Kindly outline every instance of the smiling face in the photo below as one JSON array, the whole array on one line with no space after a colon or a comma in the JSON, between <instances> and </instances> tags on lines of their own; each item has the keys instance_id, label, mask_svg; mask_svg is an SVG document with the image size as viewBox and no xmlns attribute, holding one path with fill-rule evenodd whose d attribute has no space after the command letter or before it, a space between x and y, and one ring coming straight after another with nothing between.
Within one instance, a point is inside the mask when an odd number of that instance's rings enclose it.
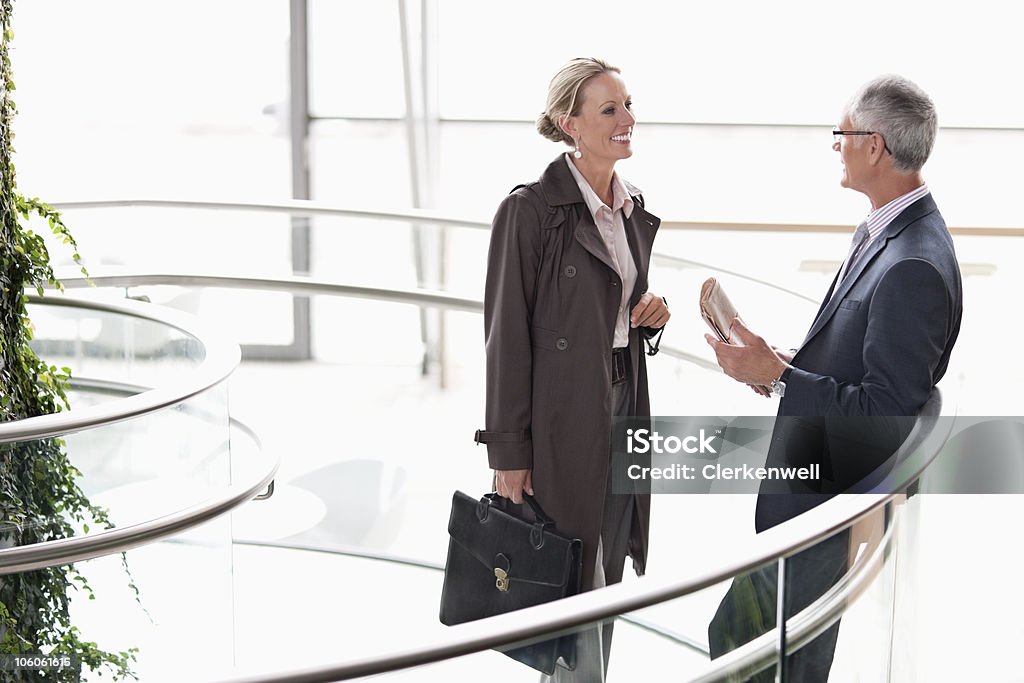
<instances>
[{"instance_id":1,"label":"smiling face","mask_svg":"<svg viewBox=\"0 0 1024 683\"><path fill-rule=\"evenodd\" d=\"M563 129L578 142L583 158L593 162L598 161L613 162L632 156L631 137L636 119L632 112L632 102L623 79L617 72L605 72L588 80L582 87L579 96L582 100L578 115L564 118Z\"/></svg>"}]
</instances>

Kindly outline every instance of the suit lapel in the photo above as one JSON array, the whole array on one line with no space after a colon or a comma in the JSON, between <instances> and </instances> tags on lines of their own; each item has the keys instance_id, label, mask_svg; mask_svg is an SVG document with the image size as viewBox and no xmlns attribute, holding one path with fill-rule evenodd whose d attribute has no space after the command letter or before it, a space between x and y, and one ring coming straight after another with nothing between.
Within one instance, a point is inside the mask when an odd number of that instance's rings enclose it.
<instances>
[{"instance_id":1,"label":"suit lapel","mask_svg":"<svg viewBox=\"0 0 1024 683\"><path fill-rule=\"evenodd\" d=\"M911 223L936 210L936 204L929 193L909 206L890 223L881 235L860 254L853 266L841 282L834 281L833 285L802 345L807 344L827 323L835 313L843 299L891 239L895 238ZM836 294L830 295L834 289Z\"/></svg>"},{"instance_id":2,"label":"suit lapel","mask_svg":"<svg viewBox=\"0 0 1024 683\"><path fill-rule=\"evenodd\" d=\"M834 283L833 288L835 294L825 301L819 313L807 335L803 343L805 344L816 334L820 331L831 318L848 292L870 264L883 249L891 236L883 234L870 244L858 258L853 267L842 281Z\"/></svg>"}]
</instances>

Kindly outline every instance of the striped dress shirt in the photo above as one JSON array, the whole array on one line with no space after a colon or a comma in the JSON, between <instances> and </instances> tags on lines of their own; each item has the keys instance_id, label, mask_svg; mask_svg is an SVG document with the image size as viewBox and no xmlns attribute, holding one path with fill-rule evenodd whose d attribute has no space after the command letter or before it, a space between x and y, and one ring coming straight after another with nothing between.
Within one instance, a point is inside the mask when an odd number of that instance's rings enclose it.
<instances>
[{"instance_id":1,"label":"striped dress shirt","mask_svg":"<svg viewBox=\"0 0 1024 683\"><path fill-rule=\"evenodd\" d=\"M922 184L921 186L889 202L883 206L871 212L865 220L868 235L858 251L851 260L851 265L884 230L897 216L913 203L929 193L927 184Z\"/></svg>"}]
</instances>

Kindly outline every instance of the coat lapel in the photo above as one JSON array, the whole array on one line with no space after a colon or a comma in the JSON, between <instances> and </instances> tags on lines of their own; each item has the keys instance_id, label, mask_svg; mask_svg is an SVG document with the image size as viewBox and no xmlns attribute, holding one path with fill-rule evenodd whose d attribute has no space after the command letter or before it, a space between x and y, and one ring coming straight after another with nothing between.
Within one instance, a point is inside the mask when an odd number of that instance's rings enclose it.
<instances>
[{"instance_id":1,"label":"coat lapel","mask_svg":"<svg viewBox=\"0 0 1024 683\"><path fill-rule=\"evenodd\" d=\"M573 229L574 238L592 255L606 265L614 272L613 262L594 221L586 207L578 186L567 165L564 155L559 154L548 166L540 178L539 184L549 207L561 207L578 204L578 219Z\"/></svg>"},{"instance_id":2,"label":"coat lapel","mask_svg":"<svg viewBox=\"0 0 1024 683\"><path fill-rule=\"evenodd\" d=\"M835 313L843 299L891 239L895 238L911 223L936 210L936 204L929 193L909 206L889 224L883 233L861 253L853 267L841 282L835 282L828 292L835 290L835 294L824 302L802 345L804 345L823 328Z\"/></svg>"},{"instance_id":3,"label":"coat lapel","mask_svg":"<svg viewBox=\"0 0 1024 683\"><path fill-rule=\"evenodd\" d=\"M618 274L611 257L589 210L583 205L580 214L580 218L574 230L574 237L588 252L603 263L618 276Z\"/></svg>"},{"instance_id":4,"label":"coat lapel","mask_svg":"<svg viewBox=\"0 0 1024 683\"><path fill-rule=\"evenodd\" d=\"M633 306L647 288L647 278L654 239L661 220L646 211L633 195L634 208L629 218L624 220L627 241L637 272L637 277L634 289L629 300Z\"/></svg>"}]
</instances>

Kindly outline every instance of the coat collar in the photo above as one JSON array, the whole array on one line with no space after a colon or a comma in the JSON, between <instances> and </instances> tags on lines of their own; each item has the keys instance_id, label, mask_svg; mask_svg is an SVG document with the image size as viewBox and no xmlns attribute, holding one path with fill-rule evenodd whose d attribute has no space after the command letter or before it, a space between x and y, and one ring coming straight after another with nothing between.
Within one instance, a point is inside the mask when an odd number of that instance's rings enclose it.
<instances>
[{"instance_id":1,"label":"coat collar","mask_svg":"<svg viewBox=\"0 0 1024 683\"><path fill-rule=\"evenodd\" d=\"M578 203L583 204L583 198L573 177L564 160L564 155L559 154L547 167L541 175L538 183L546 202L550 206L563 206Z\"/></svg>"},{"instance_id":2,"label":"coat collar","mask_svg":"<svg viewBox=\"0 0 1024 683\"><path fill-rule=\"evenodd\" d=\"M568 167L564 154L559 154L547 167L540 177L539 184L548 206L561 206L578 203L584 204L584 200L574 177ZM623 184L631 198L635 198L641 194L641 190L622 178Z\"/></svg>"},{"instance_id":3,"label":"coat collar","mask_svg":"<svg viewBox=\"0 0 1024 683\"><path fill-rule=\"evenodd\" d=\"M563 154L559 154L542 173L538 182L541 193L549 207L566 207L577 204L578 220L573 227L574 237L588 252L607 266L614 273L615 269L609 253L590 212L585 203L577 183L567 165ZM638 274L631 300L635 302L647 287L647 277L653 240L661 220L649 213L637 198L641 193L635 186L623 181L634 202L634 209L629 218L624 218L627 240Z\"/></svg>"},{"instance_id":4,"label":"coat collar","mask_svg":"<svg viewBox=\"0 0 1024 683\"><path fill-rule=\"evenodd\" d=\"M813 324L802 344L805 344L822 329L838 308L840 303L864 272L886 246L888 241L896 237L910 224L937 210L937 206L930 193L919 199L894 218L877 239L872 242L858 258L853 267L840 284L834 280Z\"/></svg>"},{"instance_id":5,"label":"coat collar","mask_svg":"<svg viewBox=\"0 0 1024 683\"><path fill-rule=\"evenodd\" d=\"M570 226L573 231L574 238L592 255L614 272L615 269L609 253L590 212L587 208L579 187L564 159L564 155L559 154L547 167L539 178L538 184L541 194L549 208L549 212L555 212L558 207L568 207L578 205L575 212L578 216L576 225Z\"/></svg>"}]
</instances>

